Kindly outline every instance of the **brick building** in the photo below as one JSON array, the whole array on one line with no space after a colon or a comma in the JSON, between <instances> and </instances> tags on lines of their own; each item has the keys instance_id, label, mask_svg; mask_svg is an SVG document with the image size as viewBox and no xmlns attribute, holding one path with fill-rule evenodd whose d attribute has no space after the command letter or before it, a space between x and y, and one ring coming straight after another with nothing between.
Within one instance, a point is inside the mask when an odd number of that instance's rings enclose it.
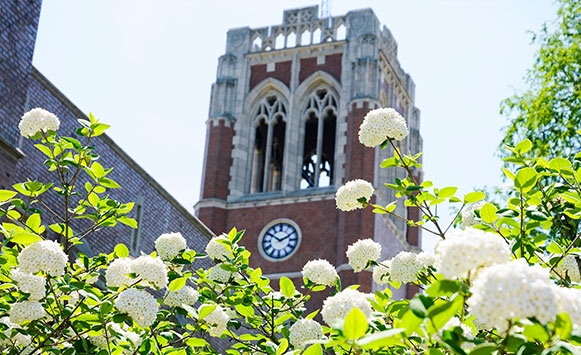
<instances>
[{"instance_id":1,"label":"brick building","mask_svg":"<svg viewBox=\"0 0 581 355\"><path fill-rule=\"evenodd\" d=\"M37 70L32 65L32 61L41 5L41 0L22 0L18 1L3 1L0 8L0 189L10 188L12 184L30 179L44 182L51 181L46 168L43 164L44 157L33 145L33 141L21 138L18 129L18 123L24 112L36 107L41 107L56 114L61 121L60 134L74 136L78 125L77 118L88 118ZM213 235L209 229L182 206L113 141L104 135L95 139L96 152L100 155L100 163L105 167L115 167L109 176L123 187L109 191L112 198L122 202L136 202L132 216L139 221L139 229L133 229L123 225L98 231L85 244L85 251L90 253L111 252L116 244L123 243L128 246L133 256L141 252L150 253L154 248L154 240L163 233L180 232L188 241L188 247L202 252L207 242ZM198 266L208 266L205 261Z\"/></svg>"},{"instance_id":2,"label":"brick building","mask_svg":"<svg viewBox=\"0 0 581 355\"><path fill-rule=\"evenodd\" d=\"M422 150L422 140L419 132L420 112L414 105L414 82L398 63L396 42L387 27L382 27L372 9L352 11L343 16L318 18L318 6L284 11L282 25L253 29L248 27L232 29L227 34L226 52L219 60L216 81L213 85L208 121L201 199L196 205L196 214L216 234L234 227L247 230L243 243L252 253L251 266L262 267L263 273L273 278L283 275L300 278L303 265L309 260L323 258L335 265L344 283L360 283L367 292L373 288L370 272L354 274L349 267L345 253L347 246L360 239L371 237L383 245L382 258L392 257L399 252L420 247L419 229L408 229L404 221L373 214L368 210L347 213L336 210L334 198L337 188L349 180L360 178L372 182L376 190L374 202L385 205L394 200L394 194L382 185L404 175L403 171L379 168L379 162L394 154L391 150L369 149L359 143L357 133L364 116L369 110L380 107L393 107L407 119L410 135L399 144L402 151L416 153ZM418 217L418 211L398 205L396 213L413 218ZM407 290L403 286L395 295L404 298ZM421 180L422 172L418 170L415 176Z\"/></svg>"}]
</instances>

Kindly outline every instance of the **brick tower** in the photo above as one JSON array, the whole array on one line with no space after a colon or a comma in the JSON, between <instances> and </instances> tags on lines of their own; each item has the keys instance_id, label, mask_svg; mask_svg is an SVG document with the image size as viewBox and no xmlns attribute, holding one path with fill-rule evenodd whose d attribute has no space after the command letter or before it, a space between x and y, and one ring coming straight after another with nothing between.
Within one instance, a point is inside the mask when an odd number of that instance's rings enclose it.
<instances>
[{"instance_id":1,"label":"brick tower","mask_svg":"<svg viewBox=\"0 0 581 355\"><path fill-rule=\"evenodd\" d=\"M410 135L400 143L402 151L416 153L423 147L419 131L420 113L414 104L414 84L410 76L403 71L397 59L397 45L389 30L382 27L372 9L352 11L343 16L318 18L318 6L284 11L282 25L253 29L247 27L228 30L226 52L219 60L216 81L213 85L207 128L205 159L200 201L196 205L197 216L216 234L235 228L247 230L242 243L252 252L251 266L262 268L264 274L274 278L284 275L300 279L303 265L309 260L323 258L335 265L344 284L359 283L366 292L373 288L370 272L352 273L345 254L347 246L360 239L373 238L383 245L382 258L390 258L400 251L420 247L419 230L408 230L404 222L364 210L346 213L336 209L334 198L337 188L349 180L361 178L373 183L376 189L375 202L385 205L394 200L394 195L382 185L404 175L402 171L378 168L381 161L392 155L393 151L366 148L358 142L358 129L366 113L377 107L393 107L407 119ZM399 205L397 212L401 215L418 213ZM395 295L404 298L407 292L403 286Z\"/></svg>"}]
</instances>

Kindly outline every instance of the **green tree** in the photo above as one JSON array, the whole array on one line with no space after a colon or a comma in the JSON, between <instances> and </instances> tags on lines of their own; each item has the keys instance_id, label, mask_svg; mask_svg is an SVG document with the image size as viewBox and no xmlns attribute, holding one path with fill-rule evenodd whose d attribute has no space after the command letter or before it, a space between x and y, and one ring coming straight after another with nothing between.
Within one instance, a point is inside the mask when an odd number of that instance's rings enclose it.
<instances>
[{"instance_id":1,"label":"green tree","mask_svg":"<svg viewBox=\"0 0 581 355\"><path fill-rule=\"evenodd\" d=\"M578 151L581 146L581 140L577 132L581 125L581 0L557 0L559 6L556 20L550 25L545 24L538 35L533 36L533 42L539 46L533 67L526 74L527 90L504 100L501 105L501 112L510 119L502 143L512 146L524 139L529 139L534 145L530 153L550 158L563 155L568 156Z\"/></svg>"}]
</instances>

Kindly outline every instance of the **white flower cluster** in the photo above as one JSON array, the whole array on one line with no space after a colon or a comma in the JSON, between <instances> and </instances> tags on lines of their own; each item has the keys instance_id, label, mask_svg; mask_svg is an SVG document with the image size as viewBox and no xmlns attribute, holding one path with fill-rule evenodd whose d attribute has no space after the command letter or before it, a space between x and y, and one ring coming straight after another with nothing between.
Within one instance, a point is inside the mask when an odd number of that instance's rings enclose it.
<instances>
[{"instance_id":1,"label":"white flower cluster","mask_svg":"<svg viewBox=\"0 0 581 355\"><path fill-rule=\"evenodd\" d=\"M37 301L45 297L46 291L46 280L44 277L30 274L23 272L19 269L12 269L11 272L11 276L13 280L17 282L18 287L20 291L29 294L29 300Z\"/></svg>"},{"instance_id":2,"label":"white flower cluster","mask_svg":"<svg viewBox=\"0 0 581 355\"><path fill-rule=\"evenodd\" d=\"M156 239L155 244L155 248L157 252L161 259L166 260L171 260L177 256L181 251L187 249L187 243L185 238L178 231L177 233L169 233L163 234Z\"/></svg>"},{"instance_id":3,"label":"white flower cluster","mask_svg":"<svg viewBox=\"0 0 581 355\"><path fill-rule=\"evenodd\" d=\"M19 127L21 135L28 138L33 136L37 133L41 131L55 131L59 129L60 122L57 116L50 112L41 108L34 108L23 115L19 123Z\"/></svg>"},{"instance_id":4,"label":"white flower cluster","mask_svg":"<svg viewBox=\"0 0 581 355\"><path fill-rule=\"evenodd\" d=\"M168 283L168 271L167 267L159 257L154 258L149 255L144 255L135 259L123 258L115 259L109 266L105 274L106 283L110 287L120 287L124 285L129 286L141 279L156 289L161 289L167 287ZM133 279L127 275L133 273L137 274L137 279Z\"/></svg>"},{"instance_id":5,"label":"white flower cluster","mask_svg":"<svg viewBox=\"0 0 581 355\"><path fill-rule=\"evenodd\" d=\"M29 335L16 332L13 336L11 331L15 328L22 328L18 324L11 322L9 317L0 317L0 322L6 325L7 329L3 332L9 339L0 340L0 345L4 345L8 346L13 345L17 346L24 347L28 346L31 342L31 338Z\"/></svg>"},{"instance_id":6,"label":"white flower cluster","mask_svg":"<svg viewBox=\"0 0 581 355\"><path fill-rule=\"evenodd\" d=\"M203 319L210 327L209 332L211 336L218 337L226 330L227 324L230 318L221 306L217 305L215 309Z\"/></svg>"},{"instance_id":7,"label":"white flower cluster","mask_svg":"<svg viewBox=\"0 0 581 355\"><path fill-rule=\"evenodd\" d=\"M567 313L570 317L572 322L574 326L581 327L581 289L571 288L567 288L555 286L554 291L557 301L558 313Z\"/></svg>"},{"instance_id":8,"label":"white flower cluster","mask_svg":"<svg viewBox=\"0 0 581 355\"><path fill-rule=\"evenodd\" d=\"M208 270L209 272L208 278L211 280L224 283L228 282L231 276L232 276L232 272L229 271L224 269L219 264L212 267Z\"/></svg>"},{"instance_id":9,"label":"white flower cluster","mask_svg":"<svg viewBox=\"0 0 581 355\"><path fill-rule=\"evenodd\" d=\"M407 283L412 283L417 281L417 273L422 270L425 265L422 262L418 257L418 254L406 251L402 251L395 256L391 261L389 269L390 276L392 281Z\"/></svg>"},{"instance_id":10,"label":"white flower cluster","mask_svg":"<svg viewBox=\"0 0 581 355\"><path fill-rule=\"evenodd\" d=\"M323 334L321 325L317 322L311 319L300 319L292 325L289 330L289 343L297 349L303 349L306 345L322 338Z\"/></svg>"},{"instance_id":11,"label":"white flower cluster","mask_svg":"<svg viewBox=\"0 0 581 355\"><path fill-rule=\"evenodd\" d=\"M581 282L581 276L578 263L577 263L575 255L569 254L564 257L554 269L554 272L558 274L563 277L567 275L572 282L579 283Z\"/></svg>"},{"instance_id":12,"label":"white flower cluster","mask_svg":"<svg viewBox=\"0 0 581 355\"><path fill-rule=\"evenodd\" d=\"M168 283L168 277L167 275L168 271L167 267L159 257L154 258L149 255L144 255L132 260L131 266L132 272L136 273L141 279L147 282L155 288L160 289L167 287Z\"/></svg>"},{"instance_id":13,"label":"white flower cluster","mask_svg":"<svg viewBox=\"0 0 581 355\"><path fill-rule=\"evenodd\" d=\"M157 316L159 307L154 297L144 290L139 290L134 288L130 288L121 292L115 302L115 307L120 311L129 315L133 319L135 323L141 327L147 327L153 324Z\"/></svg>"},{"instance_id":14,"label":"white flower cluster","mask_svg":"<svg viewBox=\"0 0 581 355\"><path fill-rule=\"evenodd\" d=\"M379 285L383 285L388 283L389 281L389 277L391 260L385 260L381 262L380 261L378 265L373 268L372 276L375 283Z\"/></svg>"},{"instance_id":15,"label":"white flower cluster","mask_svg":"<svg viewBox=\"0 0 581 355\"><path fill-rule=\"evenodd\" d=\"M364 119L359 131L359 139L362 144L368 147L376 147L382 143L388 138L400 141L406 138L409 132L404 118L393 108L380 108L368 112Z\"/></svg>"},{"instance_id":16,"label":"white flower cluster","mask_svg":"<svg viewBox=\"0 0 581 355\"><path fill-rule=\"evenodd\" d=\"M509 247L503 239L497 235L472 228L467 228L464 230L455 229L446 235L446 239L439 241L435 248L435 267L446 279L463 278L467 277L469 272L475 271L479 268L507 262L511 260L511 255Z\"/></svg>"},{"instance_id":17,"label":"white flower cluster","mask_svg":"<svg viewBox=\"0 0 581 355\"><path fill-rule=\"evenodd\" d=\"M106 282L108 287L120 287L124 285L130 286L136 280L126 275L133 273L132 272L131 264L132 260L128 258L120 258L113 260L105 272L105 276Z\"/></svg>"},{"instance_id":18,"label":"white flower cluster","mask_svg":"<svg viewBox=\"0 0 581 355\"><path fill-rule=\"evenodd\" d=\"M524 259L518 259L507 263L490 266L480 271L474 281L471 289L472 295L467 301L470 311L475 317L477 322L488 328L494 327L500 330L506 330L509 320L523 319L534 317L543 324L554 320L558 312L557 303L557 298L554 291L555 287L549 276L549 271L538 265L529 266Z\"/></svg>"},{"instance_id":19,"label":"white flower cluster","mask_svg":"<svg viewBox=\"0 0 581 355\"><path fill-rule=\"evenodd\" d=\"M348 182L337 190L335 199L337 208L343 211L350 211L363 208L363 205L357 200L363 198L367 201L369 201L374 191L372 184L362 179L355 179Z\"/></svg>"},{"instance_id":20,"label":"white flower cluster","mask_svg":"<svg viewBox=\"0 0 581 355\"><path fill-rule=\"evenodd\" d=\"M113 339L118 338L113 334L114 332L117 336L121 336L121 341L128 341L133 345L132 349L124 349L122 353L128 355L133 354L135 349L139 348L141 344L142 340L140 336L136 333L126 330L122 329L120 325L116 323L108 323L106 326L108 334L107 337L103 334L95 336L89 336L88 339L94 346L104 349L108 348L107 338L109 338L109 341L111 344Z\"/></svg>"},{"instance_id":21,"label":"white flower cluster","mask_svg":"<svg viewBox=\"0 0 581 355\"><path fill-rule=\"evenodd\" d=\"M28 321L44 318L46 315L45 311L40 302L36 301L23 301L12 304L9 314L11 323L22 324Z\"/></svg>"},{"instance_id":22,"label":"white flower cluster","mask_svg":"<svg viewBox=\"0 0 581 355\"><path fill-rule=\"evenodd\" d=\"M337 278L339 277L334 267L326 260L320 259L308 261L303 267L302 272L303 277L311 281L316 284L322 285L331 286L335 285Z\"/></svg>"},{"instance_id":23,"label":"white flower cluster","mask_svg":"<svg viewBox=\"0 0 581 355\"><path fill-rule=\"evenodd\" d=\"M184 304L191 306L195 304L198 300L199 294L195 289L189 286L184 286L176 291L170 291L165 298L164 303L172 307L178 307Z\"/></svg>"},{"instance_id":24,"label":"white flower cluster","mask_svg":"<svg viewBox=\"0 0 581 355\"><path fill-rule=\"evenodd\" d=\"M359 272L363 270L366 266L369 261L377 261L380 256L381 252L381 245L371 239L362 239L364 240L359 240L351 245L349 245L346 254L349 260L349 264L355 272Z\"/></svg>"},{"instance_id":25,"label":"white flower cluster","mask_svg":"<svg viewBox=\"0 0 581 355\"><path fill-rule=\"evenodd\" d=\"M479 202L473 203L467 206L462 212L462 227L464 228L468 228L473 226L479 223L479 222L475 213L476 210L480 210L484 205L487 202L481 201Z\"/></svg>"},{"instance_id":26,"label":"white flower cluster","mask_svg":"<svg viewBox=\"0 0 581 355\"><path fill-rule=\"evenodd\" d=\"M22 272L34 274L41 270L52 276L62 276L68 260L67 256L62 249L59 243L48 240L44 240L32 244L24 248L18 256L19 267Z\"/></svg>"},{"instance_id":27,"label":"white flower cluster","mask_svg":"<svg viewBox=\"0 0 581 355\"><path fill-rule=\"evenodd\" d=\"M225 235L221 235L211 239L208 243L205 250L207 255L214 260L226 261L226 258L230 258L234 256L233 255L231 248L225 244L229 243L229 238Z\"/></svg>"},{"instance_id":28,"label":"white flower cluster","mask_svg":"<svg viewBox=\"0 0 581 355\"><path fill-rule=\"evenodd\" d=\"M330 326L342 328L342 325L347 314L355 307L359 308L368 318L371 315L372 311L371 305L366 294L359 291L348 288L334 295L329 297L323 302L323 306L321 312L323 320Z\"/></svg>"}]
</instances>

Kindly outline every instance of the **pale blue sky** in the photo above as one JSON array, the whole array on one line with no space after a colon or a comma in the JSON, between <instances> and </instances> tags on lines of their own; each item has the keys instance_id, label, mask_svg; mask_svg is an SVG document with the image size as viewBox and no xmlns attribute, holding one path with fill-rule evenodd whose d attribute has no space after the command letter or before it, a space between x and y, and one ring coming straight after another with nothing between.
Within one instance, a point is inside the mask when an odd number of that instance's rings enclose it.
<instances>
[{"instance_id":1,"label":"pale blue sky","mask_svg":"<svg viewBox=\"0 0 581 355\"><path fill-rule=\"evenodd\" d=\"M320 4L318 0L252 0L246 1L232 0L212 1L182 0L160 1L150 0L54 1L44 0L42 8L33 64L85 113L92 112L101 120L112 125L109 135L184 206L191 211L199 196L205 137L205 122L208 114L211 86L215 79L218 57L224 54L227 29L247 26L254 28L281 24L283 10ZM331 16L344 15L350 10L372 8L382 24L388 27L398 42L398 56L403 69L413 77L416 85L416 104L422 112L421 132L424 139L424 177L439 186L456 185L464 193L482 185L500 185L500 160L494 155L506 120L499 113L499 102L523 86L523 77L532 64L534 51L528 31L538 31L543 23L554 19L556 6L549 0L331 0ZM440 211L445 218L447 211Z\"/></svg>"}]
</instances>

